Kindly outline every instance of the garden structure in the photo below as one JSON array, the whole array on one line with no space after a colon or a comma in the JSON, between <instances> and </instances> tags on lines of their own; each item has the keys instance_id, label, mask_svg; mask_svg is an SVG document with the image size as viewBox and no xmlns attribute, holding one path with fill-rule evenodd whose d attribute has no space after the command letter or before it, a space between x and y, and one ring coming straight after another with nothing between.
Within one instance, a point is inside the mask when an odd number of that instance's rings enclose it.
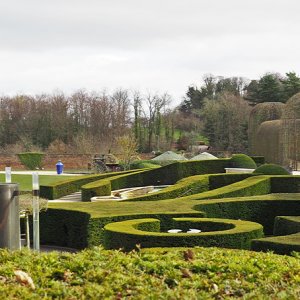
<instances>
[{"instance_id":1,"label":"garden structure","mask_svg":"<svg viewBox=\"0 0 300 300\"><path fill-rule=\"evenodd\" d=\"M41 196L51 200L81 189L83 202L67 203L49 203L47 211L40 215L42 243L81 249L92 246L101 245L108 249L118 249L131 250L137 247L145 248L158 247L177 247L212 246L243 249L268 250L287 254L300 250L300 176L275 174L278 169L271 165L271 174L268 166L253 173L235 174L226 174L224 169L230 167L243 168L256 167L256 162L244 155L236 155L229 159L218 159L195 161L180 161L161 167L85 176L75 178L61 182L41 186ZM139 196L121 201L104 201L90 202L91 197L110 195L113 190L131 187L140 187L150 185L168 185L170 186L156 193ZM168 233L171 228L178 228L183 231L179 233ZM190 229L197 229L202 232L186 233ZM261 162L261 158L255 158L257 162Z\"/></svg>"},{"instance_id":2,"label":"garden structure","mask_svg":"<svg viewBox=\"0 0 300 300\"><path fill-rule=\"evenodd\" d=\"M300 160L300 133L300 92L291 97L285 104L277 102L268 102L259 104L254 107L250 115L249 124L249 139L250 153L254 155L263 155L268 163L276 163L296 170L299 168Z\"/></svg>"}]
</instances>

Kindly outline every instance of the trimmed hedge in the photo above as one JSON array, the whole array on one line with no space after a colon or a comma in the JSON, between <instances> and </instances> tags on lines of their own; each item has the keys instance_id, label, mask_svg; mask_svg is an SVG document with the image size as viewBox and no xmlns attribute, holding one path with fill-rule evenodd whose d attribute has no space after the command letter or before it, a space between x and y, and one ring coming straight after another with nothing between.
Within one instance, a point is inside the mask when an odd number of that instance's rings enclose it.
<instances>
[{"instance_id":1,"label":"trimmed hedge","mask_svg":"<svg viewBox=\"0 0 300 300\"><path fill-rule=\"evenodd\" d=\"M185 230L188 228L209 228L210 226L217 231L202 232L200 233L180 233L174 234L172 233L160 232L160 221L155 219L128 220L122 222L110 223L104 227L105 247L108 249L117 249L121 248L127 251L134 249L138 245L143 248L160 247L174 247L178 246L185 247L203 246L207 247L216 246L228 248L250 249L251 239L263 236L263 230L261 225L256 223L238 220L215 219L187 218L175 218L173 226L177 228L182 228Z\"/></svg>"},{"instance_id":2,"label":"trimmed hedge","mask_svg":"<svg viewBox=\"0 0 300 300\"><path fill-rule=\"evenodd\" d=\"M250 156L254 161L256 164L258 168L259 166L265 164L265 157L263 156Z\"/></svg>"},{"instance_id":3,"label":"trimmed hedge","mask_svg":"<svg viewBox=\"0 0 300 300\"><path fill-rule=\"evenodd\" d=\"M32 170L40 169L42 166L42 161L45 154L44 153L34 152L26 152L24 153L18 153L17 155L22 164L27 168L27 169Z\"/></svg>"},{"instance_id":4,"label":"trimmed hedge","mask_svg":"<svg viewBox=\"0 0 300 300\"><path fill-rule=\"evenodd\" d=\"M129 214L110 216L105 216L98 218L92 217L88 212L63 209L55 209L51 208L44 212L40 213L41 234L41 244L54 245L79 249L83 249L89 247L96 246L104 243L104 232L103 230L104 226L112 222L116 222L133 219L156 218L160 220L162 228L168 228L173 224L172 218L185 217L203 217L205 216L203 212L197 212L189 213L185 212L179 213L170 212L162 213L151 213Z\"/></svg>"},{"instance_id":5,"label":"trimmed hedge","mask_svg":"<svg viewBox=\"0 0 300 300\"><path fill-rule=\"evenodd\" d=\"M271 178L271 192L274 193L299 193L300 191L300 176L286 175L288 176L270 176Z\"/></svg>"},{"instance_id":6,"label":"trimmed hedge","mask_svg":"<svg viewBox=\"0 0 300 300\"><path fill-rule=\"evenodd\" d=\"M183 179L179 181L173 185L163 189L158 192L152 193L137 197L133 197L128 199L122 201L147 201L168 199L177 198L185 196L190 195L201 193L214 189L228 185L252 176L252 174L208 174L204 175L197 175L188 177Z\"/></svg>"},{"instance_id":7,"label":"trimmed hedge","mask_svg":"<svg viewBox=\"0 0 300 300\"><path fill-rule=\"evenodd\" d=\"M278 195L269 195L244 198L238 198L214 200L203 201L203 204L198 204L194 207L195 209L206 213L207 217L216 218L238 219L247 220L259 223L263 225L265 234L268 235L273 235L273 225L276 217L281 215L300 216L300 198L295 199L288 194L280 194Z\"/></svg>"},{"instance_id":8,"label":"trimmed hedge","mask_svg":"<svg viewBox=\"0 0 300 300\"><path fill-rule=\"evenodd\" d=\"M300 232L300 216L277 216L275 219L273 234L276 236L293 234L296 233Z\"/></svg>"},{"instance_id":9,"label":"trimmed hedge","mask_svg":"<svg viewBox=\"0 0 300 300\"><path fill-rule=\"evenodd\" d=\"M203 193L192 195L188 197L185 197L185 199L194 200L199 200L212 199L232 197L241 197L259 195L269 194L271 191L271 180L269 176L250 176L253 174L248 174L249 178L244 179L244 180L233 183L229 185L209 191Z\"/></svg>"},{"instance_id":10,"label":"trimmed hedge","mask_svg":"<svg viewBox=\"0 0 300 300\"><path fill-rule=\"evenodd\" d=\"M272 251L278 254L283 254L290 255L291 253L295 251L300 252L300 232L294 234L282 236L271 237L259 239L254 239L251 244L251 249L255 251Z\"/></svg>"},{"instance_id":11,"label":"trimmed hedge","mask_svg":"<svg viewBox=\"0 0 300 300\"><path fill-rule=\"evenodd\" d=\"M43 197L49 200L57 199L75 192L77 192L80 190L81 186L90 182L101 179L119 175L120 174L126 174L131 172L133 171L124 171L122 172L116 172L106 173L94 175L90 175L78 176L74 179L68 180L64 180L51 184L45 185L41 185L40 188L40 193L41 197Z\"/></svg>"},{"instance_id":12,"label":"trimmed hedge","mask_svg":"<svg viewBox=\"0 0 300 300\"><path fill-rule=\"evenodd\" d=\"M174 184L181 179L195 175L206 174L225 173L225 168L229 163L229 159L217 159L215 160L178 162L159 168L147 170L137 171L132 174L115 176L111 179L105 180L101 180L82 186L82 201L90 201L91 198L95 196L103 196L110 195L112 190L120 189L130 187L135 187L153 185L170 185Z\"/></svg>"},{"instance_id":13,"label":"trimmed hedge","mask_svg":"<svg viewBox=\"0 0 300 300\"><path fill-rule=\"evenodd\" d=\"M230 160L231 164L230 167L237 168L255 169L256 169L257 166L254 160L250 157L244 154L234 154Z\"/></svg>"},{"instance_id":14,"label":"trimmed hedge","mask_svg":"<svg viewBox=\"0 0 300 300\"><path fill-rule=\"evenodd\" d=\"M290 175L290 174L286 169L281 166L274 164L266 164L262 165L255 170L254 171L253 173L256 174L273 175Z\"/></svg>"}]
</instances>

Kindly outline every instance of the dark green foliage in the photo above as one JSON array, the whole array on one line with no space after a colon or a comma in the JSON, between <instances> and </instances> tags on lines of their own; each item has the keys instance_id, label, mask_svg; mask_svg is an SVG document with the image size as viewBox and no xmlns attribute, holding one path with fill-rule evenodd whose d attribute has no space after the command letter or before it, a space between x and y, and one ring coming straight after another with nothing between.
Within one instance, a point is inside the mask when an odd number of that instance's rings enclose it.
<instances>
[{"instance_id":1,"label":"dark green foliage","mask_svg":"<svg viewBox=\"0 0 300 300\"><path fill-rule=\"evenodd\" d=\"M256 168L256 164L254 160L250 157L244 154L234 154L230 160L231 164L231 167L236 168L243 168L254 169Z\"/></svg>"},{"instance_id":2,"label":"dark green foliage","mask_svg":"<svg viewBox=\"0 0 300 300\"><path fill-rule=\"evenodd\" d=\"M41 237L41 244L62 246L71 248L82 249L88 247L96 246L104 243L103 228L104 226L113 222L116 222L133 219L156 218L160 220L161 228L168 229L173 223L171 218L190 217L203 217L204 213L200 212L188 213L176 213L152 214L146 213L126 215L126 214L107 217L95 218L91 217L88 213L76 211L60 209L49 209L40 215L41 228L43 228L40 233Z\"/></svg>"},{"instance_id":3,"label":"dark green foliage","mask_svg":"<svg viewBox=\"0 0 300 300\"><path fill-rule=\"evenodd\" d=\"M272 251L278 254L285 254L290 255L292 252L297 251L295 252L300 252L300 233L296 233L294 234L282 236L270 237L259 239L254 239L251 244L251 249L255 251Z\"/></svg>"},{"instance_id":4,"label":"dark green foliage","mask_svg":"<svg viewBox=\"0 0 300 300\"><path fill-rule=\"evenodd\" d=\"M78 249L82 249L88 247L87 238L89 234L88 230L88 226L90 219L89 214L82 212L77 211L65 210L48 209L47 212L42 212L40 215L41 233L40 231L41 241L42 244L63 246L64 247L69 247Z\"/></svg>"},{"instance_id":5,"label":"dark green foliage","mask_svg":"<svg viewBox=\"0 0 300 300\"><path fill-rule=\"evenodd\" d=\"M300 200L289 200L289 194L284 195L283 193L278 200L269 199L266 195L266 201L262 196L256 199L239 198L214 200L207 201L203 204L198 204L196 207L197 210L205 212L207 217L218 218L238 219L247 220L259 223L263 225L265 234L269 235L273 234L273 228L275 217L281 215L285 215L296 216L300 215Z\"/></svg>"},{"instance_id":6,"label":"dark green foliage","mask_svg":"<svg viewBox=\"0 0 300 300\"><path fill-rule=\"evenodd\" d=\"M264 164L256 169L253 173L256 174L273 175L290 175L290 173L284 168L279 165L273 164Z\"/></svg>"},{"instance_id":7,"label":"dark green foliage","mask_svg":"<svg viewBox=\"0 0 300 300\"><path fill-rule=\"evenodd\" d=\"M273 234L276 236L293 234L296 233L300 232L300 216L277 216L275 219Z\"/></svg>"},{"instance_id":8,"label":"dark green foliage","mask_svg":"<svg viewBox=\"0 0 300 300\"><path fill-rule=\"evenodd\" d=\"M274 73L267 73L259 79L259 81L255 80L251 81L249 85L246 88L246 94L245 99L252 102L256 103L269 102L284 102L283 93L282 79L280 74Z\"/></svg>"},{"instance_id":9,"label":"dark green foliage","mask_svg":"<svg viewBox=\"0 0 300 300\"><path fill-rule=\"evenodd\" d=\"M236 173L238 174L233 173L230 173L226 174L217 174L209 175L209 190L217 189L225 186L230 185L236 182L241 181L247 178L252 176L252 174L242 173Z\"/></svg>"},{"instance_id":10,"label":"dark green foliage","mask_svg":"<svg viewBox=\"0 0 300 300\"><path fill-rule=\"evenodd\" d=\"M42 166L42 162L44 155L44 153L32 152L27 152L25 153L17 153L18 157L23 165L26 166L27 169L31 170L40 169Z\"/></svg>"},{"instance_id":11,"label":"dark green foliage","mask_svg":"<svg viewBox=\"0 0 300 300\"><path fill-rule=\"evenodd\" d=\"M227 186L225 186L205 192L187 197L184 197L195 200L215 199L219 198L240 197L269 194L271 191L271 179L267 176L259 176L251 177L251 174L248 174L249 178L233 183ZM234 180L234 177L230 178Z\"/></svg>"},{"instance_id":12,"label":"dark green foliage","mask_svg":"<svg viewBox=\"0 0 300 300\"><path fill-rule=\"evenodd\" d=\"M272 193L300 193L300 176L296 176L291 175L287 176L272 176L271 179L271 189Z\"/></svg>"},{"instance_id":13,"label":"dark green foliage","mask_svg":"<svg viewBox=\"0 0 300 300\"><path fill-rule=\"evenodd\" d=\"M250 156L254 161L258 167L259 166L265 164L265 157L263 156Z\"/></svg>"},{"instance_id":14,"label":"dark green foliage","mask_svg":"<svg viewBox=\"0 0 300 300\"><path fill-rule=\"evenodd\" d=\"M173 226L185 230L191 228L198 228L202 229L202 222L204 229L210 230L202 233L193 234L187 233L180 233L172 234L164 232L158 232L158 220L152 219L130 220L121 222L111 223L105 226L104 230L105 242L105 247L110 249L114 248L117 249L122 248L127 251L134 249L138 243L142 248L161 247L175 247L179 245L187 247L202 246L210 247L213 246L221 246L227 248L240 248L249 249L251 240L254 238L263 236L262 226L260 224L244 221L239 221L220 219L200 219L176 218L174 222ZM155 232L149 232L154 228ZM180 223L183 223L182 228Z\"/></svg>"}]
</instances>

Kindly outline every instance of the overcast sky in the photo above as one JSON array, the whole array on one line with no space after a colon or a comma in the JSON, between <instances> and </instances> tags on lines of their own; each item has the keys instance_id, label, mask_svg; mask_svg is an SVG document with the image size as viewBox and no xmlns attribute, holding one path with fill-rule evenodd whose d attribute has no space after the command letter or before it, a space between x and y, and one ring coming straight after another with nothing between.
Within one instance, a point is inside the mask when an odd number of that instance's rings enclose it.
<instances>
[{"instance_id":1,"label":"overcast sky","mask_svg":"<svg viewBox=\"0 0 300 300\"><path fill-rule=\"evenodd\" d=\"M289 71L300 73L300 0L294 0L133 0L0 0L0 94L32 93L51 92L58 89L70 93L81 88L100 91L105 88L111 91L119 87L154 92L169 92L177 104L182 99L189 85L200 85L203 75L209 73L226 76L242 76L252 79L258 78L266 72L278 72L283 74Z\"/></svg>"}]
</instances>

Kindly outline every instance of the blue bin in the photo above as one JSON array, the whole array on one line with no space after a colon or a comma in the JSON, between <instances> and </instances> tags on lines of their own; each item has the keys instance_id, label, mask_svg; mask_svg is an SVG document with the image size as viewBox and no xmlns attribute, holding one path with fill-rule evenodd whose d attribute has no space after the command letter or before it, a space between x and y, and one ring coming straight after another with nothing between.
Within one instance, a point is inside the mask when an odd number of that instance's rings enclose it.
<instances>
[{"instance_id":1,"label":"blue bin","mask_svg":"<svg viewBox=\"0 0 300 300\"><path fill-rule=\"evenodd\" d=\"M61 161L60 159L56 165L56 168L57 174L62 174L63 172L64 165L63 164Z\"/></svg>"}]
</instances>

